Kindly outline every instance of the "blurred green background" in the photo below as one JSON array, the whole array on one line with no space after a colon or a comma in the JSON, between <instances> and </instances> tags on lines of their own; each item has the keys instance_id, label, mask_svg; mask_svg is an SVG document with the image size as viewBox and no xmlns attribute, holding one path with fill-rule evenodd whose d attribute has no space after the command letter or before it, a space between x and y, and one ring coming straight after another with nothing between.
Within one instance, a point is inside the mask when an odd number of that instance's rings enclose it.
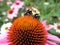
<instances>
[{"instance_id":1,"label":"blurred green background","mask_svg":"<svg viewBox=\"0 0 60 45\"><path fill-rule=\"evenodd\" d=\"M20 0L25 2L23 3L25 3L23 8L20 10L19 11L19 15L18 13L19 17L23 11L24 13L25 8L28 6L32 6L38 9L39 10L41 15L40 14L41 18L40 16L40 21L47 20L48 20L48 23L46 24L52 24L56 22L60 22L57 18L60 17L60 0ZM9 1L9 0L3 0L4 1L0 2L0 28L2 24L7 22L3 20L6 19L7 11L10 7L10 5L7 5L7 1ZM14 1L14 0L10 0L10 1L15 2ZM49 19L52 18L52 20ZM4 15L4 13L5 13L5 14Z\"/></svg>"}]
</instances>

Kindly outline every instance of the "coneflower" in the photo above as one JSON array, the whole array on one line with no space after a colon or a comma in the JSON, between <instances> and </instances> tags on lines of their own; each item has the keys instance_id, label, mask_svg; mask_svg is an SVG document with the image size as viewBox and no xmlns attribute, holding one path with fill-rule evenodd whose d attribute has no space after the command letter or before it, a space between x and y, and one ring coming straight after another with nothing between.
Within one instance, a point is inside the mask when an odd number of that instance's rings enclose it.
<instances>
[{"instance_id":1,"label":"coneflower","mask_svg":"<svg viewBox=\"0 0 60 45\"><path fill-rule=\"evenodd\" d=\"M9 45L45 45L46 43L47 38L46 35L47 33L44 27L41 22L31 16L23 16L25 17L20 17L16 19L13 23L13 24L10 29L8 33L8 41L11 42Z\"/></svg>"}]
</instances>

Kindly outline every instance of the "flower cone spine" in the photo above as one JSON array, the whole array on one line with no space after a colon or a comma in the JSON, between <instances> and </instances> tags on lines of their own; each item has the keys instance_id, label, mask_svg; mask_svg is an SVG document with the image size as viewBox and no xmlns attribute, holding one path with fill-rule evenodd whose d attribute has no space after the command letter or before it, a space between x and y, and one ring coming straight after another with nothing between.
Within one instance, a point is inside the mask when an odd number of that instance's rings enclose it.
<instances>
[{"instance_id":1,"label":"flower cone spine","mask_svg":"<svg viewBox=\"0 0 60 45\"><path fill-rule=\"evenodd\" d=\"M44 27L41 22L31 16L23 16L25 17L20 17L16 19L13 23L13 24L10 29L8 33L8 41L11 42L9 45L45 45L45 44L47 40L47 35L46 37L47 33Z\"/></svg>"}]
</instances>

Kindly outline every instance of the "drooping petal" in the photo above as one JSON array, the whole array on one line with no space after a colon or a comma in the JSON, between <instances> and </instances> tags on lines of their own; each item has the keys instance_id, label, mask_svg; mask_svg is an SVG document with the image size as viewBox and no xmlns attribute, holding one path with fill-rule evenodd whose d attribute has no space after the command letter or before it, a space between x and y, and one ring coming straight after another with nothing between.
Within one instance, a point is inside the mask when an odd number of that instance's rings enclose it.
<instances>
[{"instance_id":1,"label":"drooping petal","mask_svg":"<svg viewBox=\"0 0 60 45\"><path fill-rule=\"evenodd\" d=\"M51 24L47 25L46 28L45 26L46 30L49 30L53 28L53 25L49 25Z\"/></svg>"},{"instance_id":2,"label":"drooping petal","mask_svg":"<svg viewBox=\"0 0 60 45\"><path fill-rule=\"evenodd\" d=\"M60 38L58 38L58 37L51 34L48 34L48 39L52 40L58 43L60 43Z\"/></svg>"},{"instance_id":3,"label":"drooping petal","mask_svg":"<svg viewBox=\"0 0 60 45\"><path fill-rule=\"evenodd\" d=\"M5 32L5 34L0 34L0 45L6 45L4 44L8 45L6 44L9 43L7 39L7 32L9 31Z\"/></svg>"},{"instance_id":4,"label":"drooping petal","mask_svg":"<svg viewBox=\"0 0 60 45\"><path fill-rule=\"evenodd\" d=\"M45 20L41 22L43 23L42 24L46 25L47 20Z\"/></svg>"},{"instance_id":5,"label":"drooping petal","mask_svg":"<svg viewBox=\"0 0 60 45\"><path fill-rule=\"evenodd\" d=\"M45 45L49 45L47 42Z\"/></svg>"},{"instance_id":6,"label":"drooping petal","mask_svg":"<svg viewBox=\"0 0 60 45\"><path fill-rule=\"evenodd\" d=\"M56 43L49 41L47 41L47 45L58 45Z\"/></svg>"},{"instance_id":7,"label":"drooping petal","mask_svg":"<svg viewBox=\"0 0 60 45\"><path fill-rule=\"evenodd\" d=\"M49 30L53 28L53 25L49 24L50 25L45 24L47 23L47 20L43 20L45 21L42 21L42 23L45 27L46 30Z\"/></svg>"},{"instance_id":8,"label":"drooping petal","mask_svg":"<svg viewBox=\"0 0 60 45\"><path fill-rule=\"evenodd\" d=\"M0 44L7 43L8 43L6 38L2 38L4 39L0 39Z\"/></svg>"},{"instance_id":9,"label":"drooping petal","mask_svg":"<svg viewBox=\"0 0 60 45\"><path fill-rule=\"evenodd\" d=\"M0 45L8 45L10 43L3 43L1 44Z\"/></svg>"}]
</instances>

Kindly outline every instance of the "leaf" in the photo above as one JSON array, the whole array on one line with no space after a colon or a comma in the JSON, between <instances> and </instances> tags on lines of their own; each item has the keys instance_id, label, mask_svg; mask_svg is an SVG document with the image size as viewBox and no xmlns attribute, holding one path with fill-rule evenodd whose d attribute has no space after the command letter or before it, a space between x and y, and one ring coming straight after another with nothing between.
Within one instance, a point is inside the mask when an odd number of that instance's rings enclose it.
<instances>
[{"instance_id":1,"label":"leaf","mask_svg":"<svg viewBox=\"0 0 60 45\"><path fill-rule=\"evenodd\" d=\"M53 30L48 30L49 33L56 36L60 37L60 33L56 32L56 30L52 29Z\"/></svg>"}]
</instances>

